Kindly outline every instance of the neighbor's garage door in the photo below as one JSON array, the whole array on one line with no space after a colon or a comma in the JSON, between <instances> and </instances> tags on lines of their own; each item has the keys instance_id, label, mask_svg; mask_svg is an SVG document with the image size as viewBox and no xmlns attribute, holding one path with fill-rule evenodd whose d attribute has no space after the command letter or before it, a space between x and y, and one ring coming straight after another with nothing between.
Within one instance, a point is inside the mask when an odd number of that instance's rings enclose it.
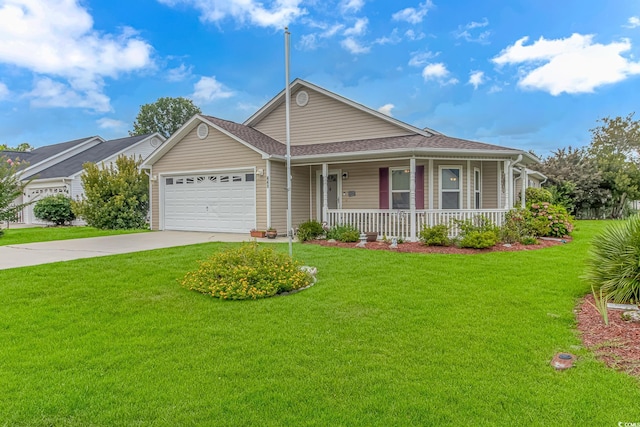
<instances>
[{"instance_id":1,"label":"neighbor's garage door","mask_svg":"<svg viewBox=\"0 0 640 427\"><path fill-rule=\"evenodd\" d=\"M168 230L231 232L245 233L255 227L255 178L252 171L241 172L172 176L164 177L164 192L163 196L164 206L164 228Z\"/></svg>"}]
</instances>

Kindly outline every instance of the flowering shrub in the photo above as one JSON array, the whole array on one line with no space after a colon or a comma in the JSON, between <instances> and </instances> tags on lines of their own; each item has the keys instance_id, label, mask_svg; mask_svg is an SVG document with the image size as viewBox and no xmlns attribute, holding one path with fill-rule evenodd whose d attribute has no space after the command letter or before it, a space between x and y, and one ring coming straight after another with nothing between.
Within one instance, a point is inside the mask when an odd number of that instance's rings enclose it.
<instances>
[{"instance_id":1,"label":"flowering shrub","mask_svg":"<svg viewBox=\"0 0 640 427\"><path fill-rule=\"evenodd\" d=\"M530 210L534 218L545 224L546 230L545 234L541 234L541 236L563 237L571 233L573 229L573 220L564 207L557 205L553 205L547 202L540 203L535 203L531 204Z\"/></svg>"},{"instance_id":2,"label":"flowering shrub","mask_svg":"<svg viewBox=\"0 0 640 427\"><path fill-rule=\"evenodd\" d=\"M505 221L500 231L500 237L503 242L508 243L513 243L517 242L524 243L525 239L533 238L546 235L548 234L548 219L534 216L531 211L527 209L515 208L506 213L505 217Z\"/></svg>"},{"instance_id":3,"label":"flowering shrub","mask_svg":"<svg viewBox=\"0 0 640 427\"><path fill-rule=\"evenodd\" d=\"M300 264L283 253L277 253L273 249L260 247L255 241L235 249L231 249L215 254L207 260L201 261L198 269L187 273L180 282L182 286L192 290L211 295L216 298L238 300L270 297L283 292L299 289L311 285L313 278L309 273L300 269Z\"/></svg>"}]
</instances>

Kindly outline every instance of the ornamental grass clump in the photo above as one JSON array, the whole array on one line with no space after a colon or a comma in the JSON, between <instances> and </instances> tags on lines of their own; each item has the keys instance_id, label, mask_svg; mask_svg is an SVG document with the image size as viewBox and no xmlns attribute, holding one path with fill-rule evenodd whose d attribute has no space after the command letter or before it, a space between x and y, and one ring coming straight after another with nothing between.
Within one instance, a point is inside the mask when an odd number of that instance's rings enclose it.
<instances>
[{"instance_id":1,"label":"ornamental grass clump","mask_svg":"<svg viewBox=\"0 0 640 427\"><path fill-rule=\"evenodd\" d=\"M613 224L606 228L604 232L593 239L585 276L595 290L600 292L601 298L618 303L637 303L640 299L640 216L636 215L624 222Z\"/></svg>"},{"instance_id":2,"label":"ornamental grass clump","mask_svg":"<svg viewBox=\"0 0 640 427\"><path fill-rule=\"evenodd\" d=\"M200 261L199 269L187 273L180 282L182 286L192 290L211 295L216 298L237 300L266 298L281 293L303 288L310 285L314 279L310 274L300 269L301 264L293 260L286 254L276 252L272 249L259 246L255 241L239 247L214 254L208 260Z\"/></svg>"}]
</instances>

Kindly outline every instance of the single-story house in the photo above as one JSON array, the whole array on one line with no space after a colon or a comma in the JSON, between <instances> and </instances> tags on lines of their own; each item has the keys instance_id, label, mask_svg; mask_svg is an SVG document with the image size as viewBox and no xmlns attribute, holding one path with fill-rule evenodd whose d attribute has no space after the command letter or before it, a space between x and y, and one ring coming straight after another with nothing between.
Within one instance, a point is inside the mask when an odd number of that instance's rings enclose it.
<instances>
[{"instance_id":1,"label":"single-story house","mask_svg":"<svg viewBox=\"0 0 640 427\"><path fill-rule=\"evenodd\" d=\"M19 203L34 201L52 195L62 193L74 199L80 199L84 194L81 178L84 163L95 163L107 167L114 163L118 156L122 155L130 157L145 159L165 141L164 137L157 133L145 135L128 137L110 140L105 140L98 136L94 136L41 147L29 152L2 151L0 155L26 162L26 166L21 172L21 178L26 181L31 180L23 193L22 199L15 201ZM19 215L18 221L28 224L38 224L43 222L33 216L33 204L25 207Z\"/></svg>"},{"instance_id":2,"label":"single-story house","mask_svg":"<svg viewBox=\"0 0 640 427\"><path fill-rule=\"evenodd\" d=\"M312 218L329 225L352 224L362 231L376 231L377 235L415 240L422 226L482 214L501 224L505 212L518 203L525 203L518 196L523 188L539 185L544 176L534 171L539 159L526 151L446 136L432 129L420 129L303 80L297 79L290 85L290 127L292 227ZM287 235L286 128L285 90L241 124L206 115L195 115L146 160L142 167L148 169L151 177L151 228L155 230L181 230L246 233L253 229L276 228L280 234Z\"/></svg>"}]
</instances>

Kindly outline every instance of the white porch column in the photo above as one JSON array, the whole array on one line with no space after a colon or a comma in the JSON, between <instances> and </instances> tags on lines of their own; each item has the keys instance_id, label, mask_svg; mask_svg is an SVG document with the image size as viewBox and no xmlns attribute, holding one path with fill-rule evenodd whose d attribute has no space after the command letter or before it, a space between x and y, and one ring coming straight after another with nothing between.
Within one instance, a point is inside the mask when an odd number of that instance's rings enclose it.
<instances>
[{"instance_id":1,"label":"white porch column","mask_svg":"<svg viewBox=\"0 0 640 427\"><path fill-rule=\"evenodd\" d=\"M509 160L504 161L505 186L505 209L511 209L513 206L513 171L511 163L513 163Z\"/></svg>"},{"instance_id":2,"label":"white porch column","mask_svg":"<svg viewBox=\"0 0 640 427\"><path fill-rule=\"evenodd\" d=\"M502 162L498 161L496 166L497 170L497 208L501 208L502 205L503 207L502 196L503 192L502 191L502 170L501 165L502 167Z\"/></svg>"},{"instance_id":3,"label":"white porch column","mask_svg":"<svg viewBox=\"0 0 640 427\"><path fill-rule=\"evenodd\" d=\"M526 206L526 197L525 193L528 186L528 176L526 171L526 167L522 167L521 179L522 183L521 188L521 207L524 209Z\"/></svg>"},{"instance_id":4,"label":"white porch column","mask_svg":"<svg viewBox=\"0 0 640 427\"><path fill-rule=\"evenodd\" d=\"M428 209L434 210L434 188L433 163L433 159L429 159L428 164L428 193L429 191L428 198Z\"/></svg>"},{"instance_id":5,"label":"white porch column","mask_svg":"<svg viewBox=\"0 0 640 427\"><path fill-rule=\"evenodd\" d=\"M410 161L410 239L412 242L416 242L416 218L417 220L416 211L416 194L415 196L416 188L415 178L416 176L416 162L415 158L411 158Z\"/></svg>"},{"instance_id":6,"label":"white porch column","mask_svg":"<svg viewBox=\"0 0 640 427\"><path fill-rule=\"evenodd\" d=\"M323 190L322 207L322 213L323 221L328 221L328 193L327 195L328 189L328 164L323 162L322 167L322 186Z\"/></svg>"},{"instance_id":7,"label":"white porch column","mask_svg":"<svg viewBox=\"0 0 640 427\"><path fill-rule=\"evenodd\" d=\"M472 189L472 177L471 164L470 160L467 160L467 204L466 209L472 209L471 199Z\"/></svg>"},{"instance_id":8,"label":"white porch column","mask_svg":"<svg viewBox=\"0 0 640 427\"><path fill-rule=\"evenodd\" d=\"M267 228L271 227L272 214L271 203L271 161L266 159L266 193L267 215Z\"/></svg>"}]
</instances>

